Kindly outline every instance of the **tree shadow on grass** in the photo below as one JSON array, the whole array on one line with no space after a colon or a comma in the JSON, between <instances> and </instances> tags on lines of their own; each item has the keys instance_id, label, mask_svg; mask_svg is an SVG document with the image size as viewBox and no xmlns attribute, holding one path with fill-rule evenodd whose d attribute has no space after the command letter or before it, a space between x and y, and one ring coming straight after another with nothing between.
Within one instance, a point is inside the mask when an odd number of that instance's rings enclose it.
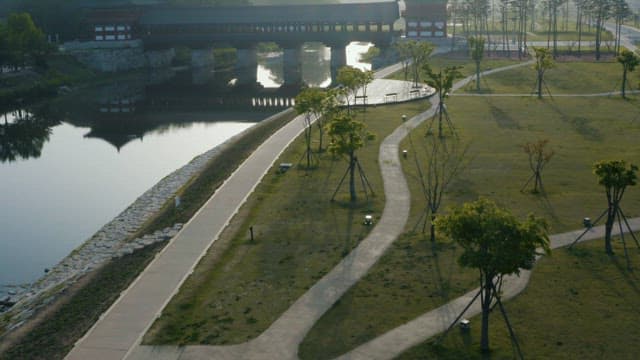
<instances>
[{"instance_id":1,"label":"tree shadow on grass","mask_svg":"<svg viewBox=\"0 0 640 360\"><path fill-rule=\"evenodd\" d=\"M572 116L565 113L554 101L549 102L551 108L559 115L561 120L571 126L573 130L585 139L585 140L597 142L603 142L603 136L600 130L596 127L592 126L591 122L592 121L584 117L576 116Z\"/></svg>"}]
</instances>

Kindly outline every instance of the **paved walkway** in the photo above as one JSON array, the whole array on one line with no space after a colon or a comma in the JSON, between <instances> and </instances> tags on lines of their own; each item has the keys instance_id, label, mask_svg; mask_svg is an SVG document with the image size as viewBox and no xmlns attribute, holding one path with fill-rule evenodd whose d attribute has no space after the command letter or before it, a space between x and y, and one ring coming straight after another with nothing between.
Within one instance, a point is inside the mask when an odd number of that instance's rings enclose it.
<instances>
[{"instance_id":1,"label":"paved walkway","mask_svg":"<svg viewBox=\"0 0 640 360\"><path fill-rule=\"evenodd\" d=\"M409 131L433 116L434 108L411 119L397 129L382 142L379 157L387 201L380 220L369 235L333 269L301 297L263 333L255 339L242 344L229 346L140 346L140 339L163 308L192 270L204 252L212 243L280 153L303 129L302 119L298 118L282 129L260 147L229 179L121 297L101 318L85 337L78 342L66 359L146 359L169 360L200 359L296 359L299 345L316 321L354 284L369 270L404 229L409 211L410 195L398 156L398 145ZM434 310L373 340L342 356L343 359L388 359L444 330L475 294L476 289L442 307ZM503 286L505 298L513 297L526 286L530 273L524 272L518 277L508 277ZM552 236L552 247L565 246L576 237L576 232ZM601 237L601 228L594 228L584 240ZM530 62L484 72L484 75L530 64ZM455 84L454 90L466 85L473 75ZM479 307L475 306L467 312L468 317L480 311ZM640 229L640 219L633 219L632 226Z\"/></svg>"},{"instance_id":2,"label":"paved walkway","mask_svg":"<svg viewBox=\"0 0 640 360\"><path fill-rule=\"evenodd\" d=\"M400 143L410 131L433 116L437 106L432 105L431 109L409 120L381 142L379 161L383 178L386 203L380 219L370 234L349 254L335 267L304 294L277 320L264 332L255 339L242 344L229 346L136 346L127 359L160 359L164 360L197 359L296 359L299 346L310 329L327 310L376 263L386 250L404 230L410 207L410 193L402 170L398 152ZM475 77L471 76L457 83L454 89L462 87ZM524 63L486 72L492 73L530 64ZM435 105L438 99L431 97L431 103ZM385 71L391 71L398 68L394 67Z\"/></svg>"},{"instance_id":3,"label":"paved walkway","mask_svg":"<svg viewBox=\"0 0 640 360\"><path fill-rule=\"evenodd\" d=\"M462 296L438 308L428 312L415 319L376 338L339 357L340 360L348 360L365 359L369 360L392 359L407 350L446 330L449 326L471 301L480 289L476 288ZM520 276L509 276L504 278L502 288L502 299L507 300L514 297L525 289L530 279L531 271L521 271ZM570 245L584 230L569 232L550 236L550 247L554 249ZM593 227L579 242L604 238L604 226ZM470 317L481 313L480 301L476 301L465 313L465 317ZM640 230L640 218L629 219L630 227L635 231Z\"/></svg>"},{"instance_id":4,"label":"paved walkway","mask_svg":"<svg viewBox=\"0 0 640 360\"><path fill-rule=\"evenodd\" d=\"M299 116L277 132L258 148L230 177L134 282L100 318L84 337L79 340L66 358L70 360L141 358L149 358L139 346L142 337L168 302L179 289L206 251L216 239L281 153L304 129L303 117ZM351 285L357 281L384 251L402 229L404 213L408 211L408 194L406 188L394 193L394 189L386 189L389 198L396 198L402 202L386 204L385 216L364 242L369 245L356 249L302 297L278 320L263 334L253 341L244 345L214 348L217 358L231 358L235 359L249 357L274 359L295 358L298 344L312 325ZM383 171L386 184L401 183L406 187L403 174L399 169L397 146L383 146L386 150L380 152L385 160L380 162L397 170ZM151 356L176 360L172 354L178 350L166 346L161 354ZM188 351L196 351L200 348L209 351L209 347L189 347ZM394 67L381 71L379 76L393 71Z\"/></svg>"}]
</instances>

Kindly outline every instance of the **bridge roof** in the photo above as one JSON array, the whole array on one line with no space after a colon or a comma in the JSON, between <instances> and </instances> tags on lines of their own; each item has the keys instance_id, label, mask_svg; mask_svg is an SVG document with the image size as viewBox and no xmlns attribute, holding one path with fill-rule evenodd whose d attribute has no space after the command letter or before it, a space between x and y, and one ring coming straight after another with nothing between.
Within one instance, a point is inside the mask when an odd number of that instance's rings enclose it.
<instances>
[{"instance_id":1,"label":"bridge roof","mask_svg":"<svg viewBox=\"0 0 640 360\"><path fill-rule=\"evenodd\" d=\"M298 23L333 23L380 22L389 23L395 21L399 16L399 10L396 2L383 1L380 2L332 4L261 6L250 6L216 7L196 6L182 7L172 6L154 7L146 9L140 19L140 24L145 25L209 24L250 24L283 23L291 22Z\"/></svg>"}]
</instances>

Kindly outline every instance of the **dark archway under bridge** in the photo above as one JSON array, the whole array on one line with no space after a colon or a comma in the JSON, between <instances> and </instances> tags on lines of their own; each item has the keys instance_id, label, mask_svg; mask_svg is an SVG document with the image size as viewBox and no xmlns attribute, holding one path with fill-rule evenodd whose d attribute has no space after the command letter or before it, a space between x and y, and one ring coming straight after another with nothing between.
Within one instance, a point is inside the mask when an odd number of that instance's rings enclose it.
<instances>
[{"instance_id":1,"label":"dark archway under bridge","mask_svg":"<svg viewBox=\"0 0 640 360\"><path fill-rule=\"evenodd\" d=\"M296 47L305 42L321 42L330 47L343 46L353 41L362 41L371 42L382 47L387 46L397 34L393 24L400 17L398 3L385 1L384 2L302 5L213 7L205 6L159 6L147 7L142 10L137 25L137 31L147 49L156 49L183 46L194 48L204 48L222 44L240 49L250 48L261 42L274 42L285 48Z\"/></svg>"}]
</instances>

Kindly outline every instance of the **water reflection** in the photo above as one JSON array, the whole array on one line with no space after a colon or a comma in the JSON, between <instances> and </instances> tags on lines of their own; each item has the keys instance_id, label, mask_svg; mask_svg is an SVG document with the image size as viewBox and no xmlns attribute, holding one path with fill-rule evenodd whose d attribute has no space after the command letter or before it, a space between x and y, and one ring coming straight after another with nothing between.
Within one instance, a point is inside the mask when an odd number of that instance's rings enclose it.
<instances>
[{"instance_id":1,"label":"water reflection","mask_svg":"<svg viewBox=\"0 0 640 360\"><path fill-rule=\"evenodd\" d=\"M272 114L292 105L298 89L283 85L282 54L262 58L256 71L263 87L229 87L230 81L239 75L228 69L202 68L180 72L165 70L74 93L66 98L56 99L46 106L8 113L0 121L0 177L4 183L0 190L0 228L3 232L0 238L0 284L13 284L36 280L45 268L51 267L125 208L141 194L170 172L185 164L195 156L215 146ZM320 44L305 44L301 51L303 81L310 86L330 86L330 49ZM365 50L356 43L356 51L347 51L348 65L357 65L352 60Z\"/></svg>"},{"instance_id":2,"label":"water reflection","mask_svg":"<svg viewBox=\"0 0 640 360\"><path fill-rule=\"evenodd\" d=\"M327 87L332 84L330 64L331 62L331 49L323 44L310 42L303 44L300 55L302 78L303 83L307 86L312 87ZM258 58L257 79L261 86L265 88L278 88L285 84L284 75L283 52L272 52L259 53ZM362 70L371 70L371 64L361 62L361 57L374 44L363 42L353 42L346 47L347 65L353 66Z\"/></svg>"},{"instance_id":3,"label":"water reflection","mask_svg":"<svg viewBox=\"0 0 640 360\"><path fill-rule=\"evenodd\" d=\"M6 113L2 116L3 120L0 124L0 161L4 163L33 158L40 158L44 144L48 141L51 134L51 127L60 124L53 116L47 116L46 111L38 109L32 112L25 110L16 110Z\"/></svg>"}]
</instances>

